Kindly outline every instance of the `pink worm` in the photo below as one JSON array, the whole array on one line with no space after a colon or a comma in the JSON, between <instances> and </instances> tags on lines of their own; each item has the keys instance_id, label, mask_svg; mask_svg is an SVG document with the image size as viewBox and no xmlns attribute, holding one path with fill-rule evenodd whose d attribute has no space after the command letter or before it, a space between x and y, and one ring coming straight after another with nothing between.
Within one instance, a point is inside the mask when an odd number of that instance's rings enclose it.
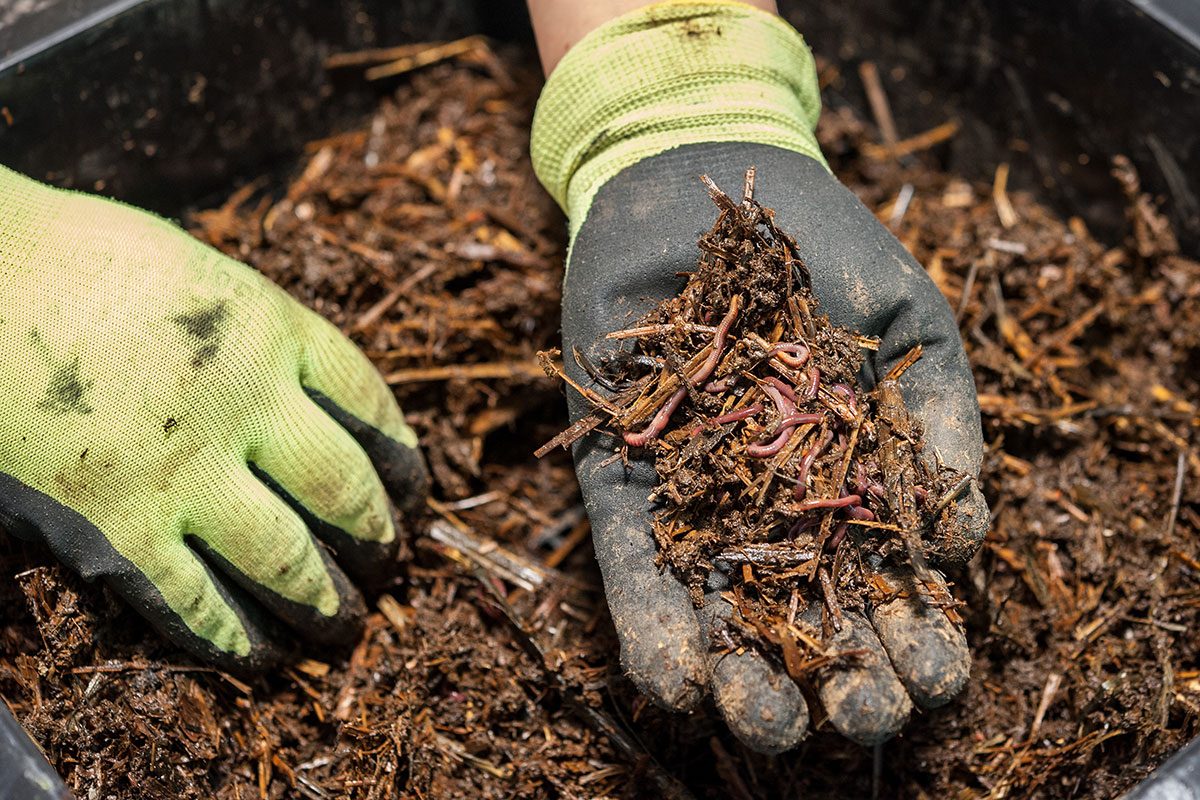
<instances>
[{"instance_id":1,"label":"pink worm","mask_svg":"<svg viewBox=\"0 0 1200 800\"><path fill-rule=\"evenodd\" d=\"M820 371L816 366L812 366L808 372L809 384L805 391L805 400L813 400L817 395L820 384Z\"/></svg>"},{"instance_id":2,"label":"pink worm","mask_svg":"<svg viewBox=\"0 0 1200 800\"><path fill-rule=\"evenodd\" d=\"M687 387L680 387L654 416L648 426L641 433L625 432L622 437L628 445L635 447L643 447L662 433L674 412L687 394ZM711 353L694 376L689 380L694 385L699 385L705 382L719 363L728 333L737 316L739 307L738 298L736 295L715 334Z\"/></svg>"},{"instance_id":3,"label":"pink worm","mask_svg":"<svg viewBox=\"0 0 1200 800\"><path fill-rule=\"evenodd\" d=\"M796 417L794 401L795 395L791 388L778 379L771 377L764 381L763 389L773 401L779 418L779 429L775 438L768 443L758 443L750 445L747 449L747 455L754 458L766 458L777 454L785 445L792 435L797 422L789 422L791 418Z\"/></svg>"},{"instance_id":4,"label":"pink worm","mask_svg":"<svg viewBox=\"0 0 1200 800\"><path fill-rule=\"evenodd\" d=\"M689 435L694 436L701 432L706 427L717 427L721 425L746 419L762 411L763 407L761 403L755 403L740 410L734 411L709 419L692 429Z\"/></svg>"},{"instance_id":5,"label":"pink worm","mask_svg":"<svg viewBox=\"0 0 1200 800\"><path fill-rule=\"evenodd\" d=\"M786 444L790 439L795 427L802 424L818 424L823 421L824 415L817 413L798 414L794 413L782 418L780 431L774 440L766 444L759 443L748 446L747 453L750 457L765 458L777 454Z\"/></svg>"},{"instance_id":6,"label":"pink worm","mask_svg":"<svg viewBox=\"0 0 1200 800\"><path fill-rule=\"evenodd\" d=\"M854 494L837 498L821 499L806 501L797 506L795 510L799 513L817 509L836 508L843 508L853 506L861 505L861 497Z\"/></svg>"},{"instance_id":7,"label":"pink worm","mask_svg":"<svg viewBox=\"0 0 1200 800\"><path fill-rule=\"evenodd\" d=\"M857 417L858 413L858 406L855 392L847 384L836 384L830 387L831 393L841 396L847 403L853 415Z\"/></svg>"},{"instance_id":8,"label":"pink worm","mask_svg":"<svg viewBox=\"0 0 1200 800\"><path fill-rule=\"evenodd\" d=\"M841 522L835 529L833 534L829 538L827 546L831 551L836 551L844 539L848 530L849 526L847 522Z\"/></svg>"},{"instance_id":9,"label":"pink worm","mask_svg":"<svg viewBox=\"0 0 1200 800\"><path fill-rule=\"evenodd\" d=\"M699 370L691 379L692 385L699 385L705 382L718 365L724 348L727 335L737 316L739 305L736 296L727 313L718 327L714 337L712 351Z\"/></svg>"},{"instance_id":10,"label":"pink worm","mask_svg":"<svg viewBox=\"0 0 1200 800\"><path fill-rule=\"evenodd\" d=\"M708 382L702 389L707 393L719 394L726 391L732 387L737 380L737 376L729 376L722 379Z\"/></svg>"},{"instance_id":11,"label":"pink worm","mask_svg":"<svg viewBox=\"0 0 1200 800\"><path fill-rule=\"evenodd\" d=\"M866 496L868 490L869 476L866 467L860 462L855 462L855 491L861 496Z\"/></svg>"},{"instance_id":12,"label":"pink worm","mask_svg":"<svg viewBox=\"0 0 1200 800\"><path fill-rule=\"evenodd\" d=\"M635 447L643 447L658 436L665 428L671 416L687 394L686 388L680 388L671 396L655 415L648 426L641 433L625 432L622 437L628 445Z\"/></svg>"},{"instance_id":13,"label":"pink worm","mask_svg":"<svg viewBox=\"0 0 1200 800\"><path fill-rule=\"evenodd\" d=\"M794 404L797 398L793 388L779 379L772 376L773 377L767 377L764 381L768 386L772 387L785 397L790 403Z\"/></svg>"},{"instance_id":14,"label":"pink worm","mask_svg":"<svg viewBox=\"0 0 1200 800\"><path fill-rule=\"evenodd\" d=\"M799 343L777 343L770 348L770 355L777 358L783 364L793 369L802 369L810 358L810 350L806 345Z\"/></svg>"},{"instance_id":15,"label":"pink worm","mask_svg":"<svg viewBox=\"0 0 1200 800\"><path fill-rule=\"evenodd\" d=\"M784 417L781 421L781 425L788 426L792 426L806 424L818 424L824 420L824 415L820 413L794 413Z\"/></svg>"},{"instance_id":16,"label":"pink worm","mask_svg":"<svg viewBox=\"0 0 1200 800\"><path fill-rule=\"evenodd\" d=\"M808 474L814 462L833 440L833 432L827 429L820 441L807 450L801 461L797 474L797 483L795 489L795 498L802 501L807 491L806 485Z\"/></svg>"},{"instance_id":17,"label":"pink worm","mask_svg":"<svg viewBox=\"0 0 1200 800\"><path fill-rule=\"evenodd\" d=\"M765 444L760 443L752 444L747 447L747 455L754 458L765 458L770 457L778 453L784 446L790 438L795 427L787 427L780 431L776 438L770 442Z\"/></svg>"},{"instance_id":18,"label":"pink worm","mask_svg":"<svg viewBox=\"0 0 1200 800\"><path fill-rule=\"evenodd\" d=\"M868 509L860 505L854 505L846 508L846 512L847 516L854 520L861 521L874 521L875 517L874 513Z\"/></svg>"}]
</instances>

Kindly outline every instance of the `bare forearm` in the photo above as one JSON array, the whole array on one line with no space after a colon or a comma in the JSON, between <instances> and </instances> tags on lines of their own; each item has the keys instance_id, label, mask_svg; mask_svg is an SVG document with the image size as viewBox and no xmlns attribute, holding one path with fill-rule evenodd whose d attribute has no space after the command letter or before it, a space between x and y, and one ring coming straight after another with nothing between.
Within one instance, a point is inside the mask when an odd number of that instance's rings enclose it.
<instances>
[{"instance_id":1,"label":"bare forearm","mask_svg":"<svg viewBox=\"0 0 1200 800\"><path fill-rule=\"evenodd\" d=\"M545 74L549 75L565 53L588 33L606 22L630 11L653 4L653 0L527 0L541 60ZM773 13L778 13L776 0L742 0L748 5Z\"/></svg>"}]
</instances>

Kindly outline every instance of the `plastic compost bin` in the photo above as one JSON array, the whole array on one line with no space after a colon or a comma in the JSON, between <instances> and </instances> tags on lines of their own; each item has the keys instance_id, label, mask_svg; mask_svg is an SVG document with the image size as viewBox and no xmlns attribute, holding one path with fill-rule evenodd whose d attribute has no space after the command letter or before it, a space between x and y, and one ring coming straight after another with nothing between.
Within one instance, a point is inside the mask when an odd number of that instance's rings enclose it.
<instances>
[{"instance_id":1,"label":"plastic compost bin","mask_svg":"<svg viewBox=\"0 0 1200 800\"><path fill-rule=\"evenodd\" d=\"M61 186L100 191L169 216L226 197L236 180L289 164L304 144L371 107L378 97L359 82L335 90L321 65L325 56L340 50L455 38L473 33L532 42L523 3L510 0L293 0L284 4L255 0L0 0L0 164ZM1079 215L1102 236L1115 234L1123 225L1125 201L1108 174L1111 156L1124 153L1137 165L1146 191L1162 196L1186 253L1200 252L1200 0L843 0L835 2L780 0L780 7L819 53L835 53L840 61L873 60L889 74L903 74L906 86L890 95L899 127L919 131L953 113L963 127L947 147L948 168L970 178L989 179L996 163L1012 163L1014 184L1041 187L1041 196L1063 213ZM27 738L0 703L0 799L41 800L66 796ZM1128 796L1140 800L1200 797L1200 739L1182 750Z\"/></svg>"}]
</instances>

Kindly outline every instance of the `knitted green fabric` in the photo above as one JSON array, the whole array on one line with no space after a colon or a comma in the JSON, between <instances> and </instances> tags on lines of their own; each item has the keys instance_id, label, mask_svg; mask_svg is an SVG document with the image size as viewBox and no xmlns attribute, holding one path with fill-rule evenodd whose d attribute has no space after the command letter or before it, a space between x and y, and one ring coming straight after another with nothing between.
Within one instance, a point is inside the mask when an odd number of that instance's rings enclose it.
<instances>
[{"instance_id":1,"label":"knitted green fabric","mask_svg":"<svg viewBox=\"0 0 1200 800\"><path fill-rule=\"evenodd\" d=\"M116 551L143 573L192 632L221 651L245 656L250 646L247 633L184 536L196 538L253 582L329 618L337 613L340 599L313 538L299 515L251 472L252 462L320 519L362 541L387 542L395 537L387 495L360 445L312 400L304 388L319 392L362 421L411 448L417 444L385 384L364 356L329 323L305 308L257 272L204 245L165 220L110 200L49 188L0 166L0 475L7 475L74 511L96 526Z\"/></svg>"},{"instance_id":2,"label":"knitted green fabric","mask_svg":"<svg viewBox=\"0 0 1200 800\"><path fill-rule=\"evenodd\" d=\"M620 171L655 154L686 144L737 141L771 145L803 154L825 164L813 132L821 108L814 60L802 37L781 18L738 2L670 0L633 11L596 29L569 50L546 82L533 121L531 152L536 175L568 215L572 240L583 222L598 190Z\"/></svg>"}]
</instances>

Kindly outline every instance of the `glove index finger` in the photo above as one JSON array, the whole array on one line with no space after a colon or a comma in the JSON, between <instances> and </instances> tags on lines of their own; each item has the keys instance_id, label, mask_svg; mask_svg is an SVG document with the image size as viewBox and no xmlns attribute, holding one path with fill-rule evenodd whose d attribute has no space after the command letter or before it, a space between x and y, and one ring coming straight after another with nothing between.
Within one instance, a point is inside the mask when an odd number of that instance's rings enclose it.
<instances>
[{"instance_id":1,"label":"glove index finger","mask_svg":"<svg viewBox=\"0 0 1200 800\"><path fill-rule=\"evenodd\" d=\"M334 326L313 312L302 309L307 331L300 381L309 396L355 438L367 454L392 498L406 512L419 506L428 491L429 480L427 468L418 448L418 437L407 423L389 387L365 355Z\"/></svg>"},{"instance_id":2,"label":"glove index finger","mask_svg":"<svg viewBox=\"0 0 1200 800\"><path fill-rule=\"evenodd\" d=\"M935 510L933 559L941 568L952 569L962 566L976 554L990 527L990 512L979 481L983 455L983 441L978 398L970 367L958 336L940 338L929 331L920 356L900 377L891 390L891 401L885 400L883 382L876 387L880 403L903 401L903 407L922 433L923 445L917 454L931 473L942 477L930 489L932 506ZM869 365L880 381L914 349L917 340L900 336L890 329L884 339L879 361ZM943 466L951 469L948 475L942 471Z\"/></svg>"},{"instance_id":3,"label":"glove index finger","mask_svg":"<svg viewBox=\"0 0 1200 800\"><path fill-rule=\"evenodd\" d=\"M951 568L962 565L974 555L990 528L990 514L979 480L983 451L979 406L975 386L960 343L956 341L934 348L909 368L901 378L899 384L907 409L924 430L924 448L919 455L932 470L948 466L961 476L949 484L938 487L940 493L933 501L937 516L935 521L937 546L936 559L942 567Z\"/></svg>"}]
</instances>

